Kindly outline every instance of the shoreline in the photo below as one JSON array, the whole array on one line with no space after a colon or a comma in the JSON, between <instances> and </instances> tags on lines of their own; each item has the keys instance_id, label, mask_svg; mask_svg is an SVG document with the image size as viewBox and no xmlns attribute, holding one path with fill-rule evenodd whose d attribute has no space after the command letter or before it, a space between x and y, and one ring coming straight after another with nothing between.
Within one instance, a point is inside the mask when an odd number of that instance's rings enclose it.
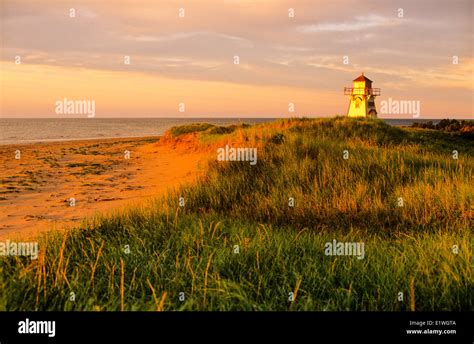
<instances>
[{"instance_id":1,"label":"shoreline","mask_svg":"<svg viewBox=\"0 0 474 344\"><path fill-rule=\"evenodd\" d=\"M81 138L54 139L29 140L23 140L16 142L0 142L0 147L13 146L31 145L38 144L45 144L43 145L49 144L67 142L74 142L81 143L91 141L116 140L127 140L144 139L142 140L149 139L155 139L159 140L164 135L157 135L151 136L147 135L145 136L137 136L115 137L103 137Z\"/></svg>"},{"instance_id":2,"label":"shoreline","mask_svg":"<svg viewBox=\"0 0 474 344\"><path fill-rule=\"evenodd\" d=\"M82 141L97 140L131 139L146 138L155 138L162 137L166 131L175 125L185 125L191 123L196 123L200 122L218 125L228 125L243 122L249 122L253 124L257 124L281 120L286 118L260 118L254 117L250 118L193 118L189 119L177 118L162 118L170 121L176 120L178 122L162 126L158 128L158 132L144 134L135 132L129 134L126 132L119 133L118 136L111 136L103 135L101 132L85 133L96 136L74 138L75 129L66 125L66 137L31 139L26 138L18 139L18 137L25 136L23 132L14 131L8 134L4 133L4 136L9 136L9 138L3 137L0 141L0 146L18 145L43 144L54 142ZM435 119L419 118L415 119L407 118L380 118L378 119L392 126L399 127L409 127L414 123L426 123L430 121L437 123L441 119ZM53 118L23 118L19 119L11 118L0 118L0 125L2 120L10 121L21 120L29 120L42 122L40 120L58 120ZM103 118L104 122L120 120L128 120L133 121L138 119L132 118ZM142 121L150 120L152 121L159 120L159 118L141 118ZM48 129L39 126L37 130L43 130ZM330 117L314 117L316 119L322 119ZM219 120L226 120L226 123L219 123ZM457 119L460 121L471 119ZM66 118L65 121L60 123L68 123ZM146 125L141 129L147 129ZM81 119L72 119L76 121ZM312 119L313 117L306 117ZM155 126L157 123L153 123Z\"/></svg>"},{"instance_id":3,"label":"shoreline","mask_svg":"<svg viewBox=\"0 0 474 344\"><path fill-rule=\"evenodd\" d=\"M206 153L187 150L182 147L171 147L159 144L160 138L154 135L135 138L114 138L43 142L26 144L0 145L0 159L4 167L0 172L0 241L15 237L32 238L43 232L78 225L83 219L99 215L106 215L111 212L164 195L172 189L186 183L194 182L201 168L201 163L207 155ZM21 151L20 159L15 159L15 150ZM125 157L124 151L130 152L129 159Z\"/></svg>"}]
</instances>

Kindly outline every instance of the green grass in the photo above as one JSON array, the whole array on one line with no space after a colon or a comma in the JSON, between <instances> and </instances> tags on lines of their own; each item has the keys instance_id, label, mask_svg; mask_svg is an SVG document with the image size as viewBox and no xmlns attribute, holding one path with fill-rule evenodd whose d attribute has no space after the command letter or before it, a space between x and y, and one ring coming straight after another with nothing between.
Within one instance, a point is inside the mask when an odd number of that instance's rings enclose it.
<instances>
[{"instance_id":1,"label":"green grass","mask_svg":"<svg viewBox=\"0 0 474 344\"><path fill-rule=\"evenodd\" d=\"M215 127L214 125L206 123L195 123L191 124L179 126L176 126L172 127L169 131L173 137L175 137L186 134L196 132L204 131Z\"/></svg>"},{"instance_id":2,"label":"green grass","mask_svg":"<svg viewBox=\"0 0 474 344\"><path fill-rule=\"evenodd\" d=\"M195 123L191 124L172 127L169 131L172 137L179 137L177 136L193 133L205 132L207 138L212 137L216 135L228 134L233 132L238 129L244 129L250 127L250 124L243 123L238 125L220 126L216 126L211 124L205 123Z\"/></svg>"},{"instance_id":3,"label":"green grass","mask_svg":"<svg viewBox=\"0 0 474 344\"><path fill-rule=\"evenodd\" d=\"M378 120L335 118L322 120L294 119L246 127L238 127L229 132L199 131L199 145L217 147L232 143L240 147L258 147L258 163L253 167L247 162L218 162L211 159L206 175L194 185L183 188L153 203L107 217L92 219L77 229L43 238L40 244L40 259L32 261L26 258L6 257L0 260L0 309L13 310L375 310L389 311L408 310L473 310L472 245L474 144L453 133L391 127ZM364 242L365 259L349 256L325 256L324 245L334 239L339 241ZM289 197L295 198L295 207L288 207ZM179 207L179 197L185 197L185 207ZM396 301L400 291L404 293L404 302ZM290 292L297 296L293 302L288 301ZM458 160L452 157L452 150L458 150ZM344 151L349 152L349 158L344 160ZM75 294L75 301L70 300L71 291ZM397 206L400 196L404 207Z\"/></svg>"}]
</instances>

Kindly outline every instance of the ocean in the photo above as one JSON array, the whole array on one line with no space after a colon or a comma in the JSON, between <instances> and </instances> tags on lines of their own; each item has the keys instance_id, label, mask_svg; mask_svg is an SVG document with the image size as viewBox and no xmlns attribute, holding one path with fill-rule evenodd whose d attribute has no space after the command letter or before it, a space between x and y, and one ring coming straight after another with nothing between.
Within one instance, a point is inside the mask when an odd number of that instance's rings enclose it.
<instances>
[{"instance_id":1,"label":"ocean","mask_svg":"<svg viewBox=\"0 0 474 344\"><path fill-rule=\"evenodd\" d=\"M205 122L217 125L226 125L244 123L252 124L272 121L276 118L157 118L71 118L51 119L41 118L37 119L25 118L21 119L5 118L0 118L0 144L9 144L72 140L91 139L136 137L151 136L161 136L172 126L201 122ZM395 126L410 125L414 122L426 122L430 120L398 119L383 119L388 123Z\"/></svg>"}]
</instances>

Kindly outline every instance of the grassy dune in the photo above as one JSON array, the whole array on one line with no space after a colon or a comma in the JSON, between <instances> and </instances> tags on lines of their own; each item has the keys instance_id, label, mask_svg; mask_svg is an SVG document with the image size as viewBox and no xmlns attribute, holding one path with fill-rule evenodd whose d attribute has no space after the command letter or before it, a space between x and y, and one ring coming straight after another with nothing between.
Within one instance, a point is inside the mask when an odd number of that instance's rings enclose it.
<instances>
[{"instance_id":1,"label":"grassy dune","mask_svg":"<svg viewBox=\"0 0 474 344\"><path fill-rule=\"evenodd\" d=\"M109 217L90 220L80 228L60 234L51 234L41 240L39 260L4 256L0 261L0 309L13 310L385 310L473 310L472 246L473 242L474 192L473 184L474 148L473 142L456 134L422 129L406 129L391 127L378 120L336 118L318 120L298 119L251 126L216 127L211 125L198 125L173 128L162 144L187 142L212 153L206 175L194 185L177 191L151 204ZM227 145L237 147L258 147L258 163L253 167L247 162L216 162L216 149ZM333 240L365 243L365 259L350 256L325 256L324 245ZM185 207L179 205L179 197L184 197ZM453 149L459 153L458 159L453 159ZM294 207L289 206L289 197L294 198ZM295 299L289 302L290 291ZM403 302L397 299L403 292Z\"/></svg>"}]
</instances>

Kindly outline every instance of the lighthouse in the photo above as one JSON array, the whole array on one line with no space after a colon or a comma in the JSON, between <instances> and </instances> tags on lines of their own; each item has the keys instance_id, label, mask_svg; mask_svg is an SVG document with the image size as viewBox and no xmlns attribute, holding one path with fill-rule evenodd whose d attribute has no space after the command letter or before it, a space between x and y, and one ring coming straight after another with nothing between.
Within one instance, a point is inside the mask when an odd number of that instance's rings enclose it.
<instances>
[{"instance_id":1,"label":"lighthouse","mask_svg":"<svg viewBox=\"0 0 474 344\"><path fill-rule=\"evenodd\" d=\"M372 80L371 80L364 76L364 72L360 76L353 80L353 88L344 87L344 94L349 96L350 101L347 116L350 117L377 117L377 113L375 105L375 97L380 95L380 88L372 88Z\"/></svg>"}]
</instances>

